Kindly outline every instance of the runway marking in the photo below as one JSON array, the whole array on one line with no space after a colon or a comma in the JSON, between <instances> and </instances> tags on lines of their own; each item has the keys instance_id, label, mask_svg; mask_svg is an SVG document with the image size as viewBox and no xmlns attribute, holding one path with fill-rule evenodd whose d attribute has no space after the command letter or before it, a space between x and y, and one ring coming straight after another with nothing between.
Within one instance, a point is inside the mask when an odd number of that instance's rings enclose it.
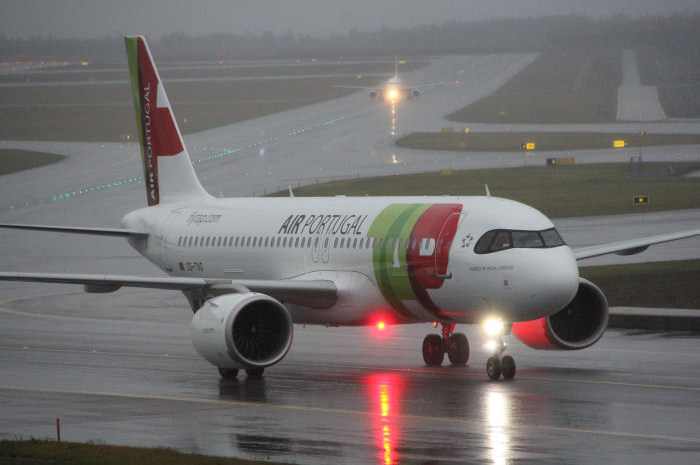
<instances>
[{"instance_id":1,"label":"runway marking","mask_svg":"<svg viewBox=\"0 0 700 465\"><path fill-rule=\"evenodd\" d=\"M86 293L77 293L74 291L68 291L66 292L58 292L18 297L13 298L0 301L0 313L10 314L20 316L25 316L37 318L72 321L80 321L127 324L152 325L162 326L171 325L176 325L180 326L180 323L137 320L120 320L105 318L98 318L58 315L54 315L43 313L37 313L19 310L15 310L3 307L7 303L58 296L59 297L73 294L82 295Z\"/></svg>"},{"instance_id":2,"label":"runway marking","mask_svg":"<svg viewBox=\"0 0 700 465\"><path fill-rule=\"evenodd\" d=\"M293 366L338 369L367 370L404 373L439 373L448 374L475 379L482 379L481 374L477 375L471 372L455 370L451 371L418 367L397 368L338 364L320 364L289 362L284 361L282 365ZM116 352L91 350L61 349L41 348L26 346L0 346L0 350L9 350L43 352L50 353L62 353L80 355L97 355L151 358L166 358L186 360L202 360L197 356ZM525 380L585 384L629 387L651 389L674 390L700 392L700 387L621 382L623 381L589 380L578 378L561 378L528 376L519 375L518 380Z\"/></svg>"},{"instance_id":3,"label":"runway marking","mask_svg":"<svg viewBox=\"0 0 700 465\"><path fill-rule=\"evenodd\" d=\"M31 388L16 386L0 385L0 390L72 395L166 401L201 404L221 405L234 407L271 409L332 414L337 415L372 416L374 412L357 410L282 404L216 399L209 399L192 397L122 393L112 392L85 391L64 389ZM521 424L517 425L504 425L503 428L526 431L534 429L545 431L598 435L634 439L657 440L690 443L700 443L700 438L618 431L531 424ZM407 415L397 415L404 420L423 421L482 426L486 428L490 427L488 421L462 418L450 418L426 415Z\"/></svg>"},{"instance_id":4,"label":"runway marking","mask_svg":"<svg viewBox=\"0 0 700 465\"><path fill-rule=\"evenodd\" d=\"M115 352L92 350L61 349L39 348L27 346L22 347L18 346L0 346L0 350L10 350L27 351L53 353L61 353L83 355L97 355L118 356L129 357L152 358L162 358L190 360L202 360L202 358L197 356L176 355L162 354L129 353L127 352Z\"/></svg>"},{"instance_id":5,"label":"runway marking","mask_svg":"<svg viewBox=\"0 0 700 465\"><path fill-rule=\"evenodd\" d=\"M530 380L561 382L594 384L629 387L649 388L658 389L679 390L696 391L700 392L700 387L684 386L662 385L649 384L599 380L588 380L577 378L568 379L564 378L550 378L540 377L518 376L518 379Z\"/></svg>"}]
</instances>

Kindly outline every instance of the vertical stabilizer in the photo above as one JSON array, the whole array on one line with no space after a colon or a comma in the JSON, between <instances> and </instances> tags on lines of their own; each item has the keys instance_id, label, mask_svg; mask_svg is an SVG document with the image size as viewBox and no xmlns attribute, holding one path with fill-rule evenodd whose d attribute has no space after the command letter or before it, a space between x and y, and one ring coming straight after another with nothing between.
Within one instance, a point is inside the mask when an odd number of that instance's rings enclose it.
<instances>
[{"instance_id":1,"label":"vertical stabilizer","mask_svg":"<svg viewBox=\"0 0 700 465\"><path fill-rule=\"evenodd\" d=\"M149 207L163 202L208 196L197 178L156 68L144 36L127 36L125 40L135 109L143 162L144 179Z\"/></svg>"},{"instance_id":2,"label":"vertical stabilizer","mask_svg":"<svg viewBox=\"0 0 700 465\"><path fill-rule=\"evenodd\" d=\"M397 78L398 78L398 56L395 56L395 73L394 77Z\"/></svg>"}]
</instances>

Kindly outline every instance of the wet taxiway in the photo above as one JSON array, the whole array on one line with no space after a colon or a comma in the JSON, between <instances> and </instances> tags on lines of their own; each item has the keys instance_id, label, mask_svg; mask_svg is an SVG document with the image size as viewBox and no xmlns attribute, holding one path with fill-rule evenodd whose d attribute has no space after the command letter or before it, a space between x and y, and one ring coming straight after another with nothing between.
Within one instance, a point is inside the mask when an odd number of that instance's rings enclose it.
<instances>
[{"instance_id":1,"label":"wet taxiway","mask_svg":"<svg viewBox=\"0 0 700 465\"><path fill-rule=\"evenodd\" d=\"M217 371L194 353L188 338L190 311L175 292L122 291L110 296L91 296L76 291L1 303L0 355L3 377L0 386L0 437L55 437L55 418L61 418L63 440L170 447L189 452L300 463L433 463L437 462L544 463L696 463L700 448L697 417L700 412L700 367L696 336L609 331L595 347L575 353L535 352L509 337L510 351L519 365L515 381L488 382L484 367L487 354L478 328L465 327L472 346L468 367L427 368L421 360L420 344L431 325L391 327L383 334L367 328L297 327L290 355L259 379L220 380Z\"/></svg>"}]
</instances>

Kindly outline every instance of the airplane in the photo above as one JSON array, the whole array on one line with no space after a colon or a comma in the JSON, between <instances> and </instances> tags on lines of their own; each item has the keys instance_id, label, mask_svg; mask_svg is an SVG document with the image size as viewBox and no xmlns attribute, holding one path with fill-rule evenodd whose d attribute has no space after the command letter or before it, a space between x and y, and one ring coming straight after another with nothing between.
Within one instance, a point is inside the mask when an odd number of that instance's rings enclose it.
<instances>
[{"instance_id":1,"label":"airplane","mask_svg":"<svg viewBox=\"0 0 700 465\"><path fill-rule=\"evenodd\" d=\"M565 243L550 220L535 208L512 200L487 196L267 198L216 198L207 193L198 180L144 36L127 36L125 40L142 157L147 206L125 214L120 228L3 224L4 228L120 237L169 276L156 277L59 273L1 272L0 280L84 285L86 293L109 293L124 287L181 290L194 313L189 330L195 351L217 368L222 378L235 378L243 368L249 377L261 377L265 369L283 360L293 342L293 323L332 326L360 326L431 322L441 326L440 334L427 334L422 345L423 360L429 367L442 365L446 353L452 365L465 366L469 358L469 343L465 334L454 331L457 324L481 324L488 335L491 353L485 367L490 380L514 378L516 367L513 357L505 354L504 335L511 333L534 349L575 350L589 347L602 337L608 322L608 303L601 289L579 276L577 260L612 253L625 255L639 253L654 244L700 235L700 229L659 235L573 250Z\"/></svg>"},{"instance_id":2,"label":"airplane","mask_svg":"<svg viewBox=\"0 0 700 465\"><path fill-rule=\"evenodd\" d=\"M380 87L375 87L353 86L339 85L334 87L369 90L369 94L370 98L380 101L387 100L391 102L395 102L399 100L412 100L420 95L419 88L426 87L430 85L412 86L405 86L398 75L398 62L398 55L395 59L395 74Z\"/></svg>"}]
</instances>

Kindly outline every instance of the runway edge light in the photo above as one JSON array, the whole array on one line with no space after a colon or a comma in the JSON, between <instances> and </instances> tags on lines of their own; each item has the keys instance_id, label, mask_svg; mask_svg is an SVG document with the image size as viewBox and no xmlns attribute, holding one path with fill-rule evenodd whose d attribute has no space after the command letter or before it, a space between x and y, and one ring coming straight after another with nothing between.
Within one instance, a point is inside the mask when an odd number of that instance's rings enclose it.
<instances>
[{"instance_id":1,"label":"runway edge light","mask_svg":"<svg viewBox=\"0 0 700 465\"><path fill-rule=\"evenodd\" d=\"M640 196L634 196L634 204L638 205L642 205L650 203L649 202L649 196L638 195Z\"/></svg>"}]
</instances>

